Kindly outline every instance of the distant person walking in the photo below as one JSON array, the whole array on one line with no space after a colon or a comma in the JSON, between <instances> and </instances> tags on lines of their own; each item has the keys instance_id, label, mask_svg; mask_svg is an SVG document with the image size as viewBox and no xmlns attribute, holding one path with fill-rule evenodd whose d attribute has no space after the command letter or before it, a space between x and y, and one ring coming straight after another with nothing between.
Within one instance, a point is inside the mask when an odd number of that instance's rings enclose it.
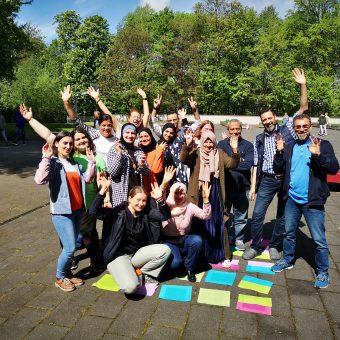
<instances>
[{"instance_id":1,"label":"distant person walking","mask_svg":"<svg viewBox=\"0 0 340 340\"><path fill-rule=\"evenodd\" d=\"M318 135L320 136L324 136L327 135L327 131L326 127L327 123L327 119L324 113L322 111L318 119L319 127L319 131Z\"/></svg>"},{"instance_id":2,"label":"distant person walking","mask_svg":"<svg viewBox=\"0 0 340 340\"><path fill-rule=\"evenodd\" d=\"M14 141L12 144L12 145L17 146L20 139L22 140L22 145L26 145L25 130L26 121L18 110L15 112L16 128L16 132Z\"/></svg>"},{"instance_id":3,"label":"distant person walking","mask_svg":"<svg viewBox=\"0 0 340 340\"><path fill-rule=\"evenodd\" d=\"M8 146L8 142L6 134L6 122L5 118L1 113L0 115L0 133L6 145L7 146Z\"/></svg>"}]
</instances>

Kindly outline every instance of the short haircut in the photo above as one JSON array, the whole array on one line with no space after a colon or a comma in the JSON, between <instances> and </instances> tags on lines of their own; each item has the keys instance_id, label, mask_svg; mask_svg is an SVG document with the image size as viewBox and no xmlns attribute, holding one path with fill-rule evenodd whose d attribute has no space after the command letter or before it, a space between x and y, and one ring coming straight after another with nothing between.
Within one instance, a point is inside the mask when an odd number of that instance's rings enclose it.
<instances>
[{"instance_id":1,"label":"short haircut","mask_svg":"<svg viewBox=\"0 0 340 340\"><path fill-rule=\"evenodd\" d=\"M311 119L309 115L304 113L296 115L293 119L293 125L295 125L295 122L298 120L307 119L311 125Z\"/></svg>"},{"instance_id":2,"label":"short haircut","mask_svg":"<svg viewBox=\"0 0 340 340\"><path fill-rule=\"evenodd\" d=\"M99 125L103 122L106 121L110 121L111 123L112 124L113 124L112 117L108 114L100 114L98 121Z\"/></svg>"},{"instance_id":3,"label":"short haircut","mask_svg":"<svg viewBox=\"0 0 340 340\"><path fill-rule=\"evenodd\" d=\"M230 123L239 123L241 129L242 131L242 124L240 120L236 119L230 119L232 120L228 121L227 126L227 128L229 131Z\"/></svg>"},{"instance_id":4,"label":"short haircut","mask_svg":"<svg viewBox=\"0 0 340 340\"><path fill-rule=\"evenodd\" d=\"M129 111L128 116L129 118L133 112L135 112L139 113L140 117L141 115L141 114L140 110L136 108L133 108Z\"/></svg>"},{"instance_id":5,"label":"short haircut","mask_svg":"<svg viewBox=\"0 0 340 340\"><path fill-rule=\"evenodd\" d=\"M167 117L170 115L174 114L178 115L176 116L179 117L178 112L169 112L171 113L167 113Z\"/></svg>"},{"instance_id":6,"label":"short haircut","mask_svg":"<svg viewBox=\"0 0 340 340\"><path fill-rule=\"evenodd\" d=\"M274 116L275 114L270 106L268 106L260 108L259 115L260 116L264 113L269 111L273 112Z\"/></svg>"}]
</instances>

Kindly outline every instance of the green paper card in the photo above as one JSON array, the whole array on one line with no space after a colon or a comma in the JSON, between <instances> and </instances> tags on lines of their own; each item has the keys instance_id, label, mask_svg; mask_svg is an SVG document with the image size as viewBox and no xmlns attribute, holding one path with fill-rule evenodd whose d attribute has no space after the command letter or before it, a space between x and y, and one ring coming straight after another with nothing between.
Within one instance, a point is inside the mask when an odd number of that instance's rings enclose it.
<instances>
[{"instance_id":1,"label":"green paper card","mask_svg":"<svg viewBox=\"0 0 340 340\"><path fill-rule=\"evenodd\" d=\"M202 279L205 273L206 272L204 272L196 274L196 282L201 282ZM176 277L176 279L183 280L187 281L187 276L182 276L184 277Z\"/></svg>"},{"instance_id":2,"label":"green paper card","mask_svg":"<svg viewBox=\"0 0 340 340\"><path fill-rule=\"evenodd\" d=\"M243 280L239 283L238 287L240 288L252 290L260 293L267 294L268 294L271 288L271 287L266 286L257 284L250 282L248 282Z\"/></svg>"},{"instance_id":3,"label":"green paper card","mask_svg":"<svg viewBox=\"0 0 340 340\"><path fill-rule=\"evenodd\" d=\"M96 282L91 285L100 289L112 291L116 292L119 291L119 287L115 280L114 279L110 274L106 274Z\"/></svg>"},{"instance_id":4,"label":"green paper card","mask_svg":"<svg viewBox=\"0 0 340 340\"><path fill-rule=\"evenodd\" d=\"M255 304L264 306L268 307L272 307L272 300L271 298L263 297L252 296L248 295L240 294L239 293L238 302L250 304Z\"/></svg>"},{"instance_id":5,"label":"green paper card","mask_svg":"<svg viewBox=\"0 0 340 340\"><path fill-rule=\"evenodd\" d=\"M199 303L213 305L219 306L230 307L230 293L229 291L210 289L200 288L200 289L197 302Z\"/></svg>"}]
</instances>

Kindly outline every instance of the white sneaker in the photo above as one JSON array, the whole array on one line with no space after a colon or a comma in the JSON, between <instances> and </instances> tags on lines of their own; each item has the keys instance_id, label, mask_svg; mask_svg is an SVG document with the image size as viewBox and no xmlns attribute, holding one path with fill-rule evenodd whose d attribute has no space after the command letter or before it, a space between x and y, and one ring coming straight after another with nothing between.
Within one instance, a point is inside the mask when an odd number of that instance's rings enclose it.
<instances>
[{"instance_id":1,"label":"white sneaker","mask_svg":"<svg viewBox=\"0 0 340 340\"><path fill-rule=\"evenodd\" d=\"M236 240L235 245L235 247L239 250L243 251L247 248L246 247L243 241L241 240Z\"/></svg>"}]
</instances>

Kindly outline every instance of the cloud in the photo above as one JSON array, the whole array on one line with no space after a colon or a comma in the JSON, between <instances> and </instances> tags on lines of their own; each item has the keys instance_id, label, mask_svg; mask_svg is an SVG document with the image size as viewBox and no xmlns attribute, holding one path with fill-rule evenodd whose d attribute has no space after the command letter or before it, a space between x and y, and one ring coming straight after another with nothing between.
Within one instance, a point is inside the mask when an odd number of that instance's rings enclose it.
<instances>
[{"instance_id":1,"label":"cloud","mask_svg":"<svg viewBox=\"0 0 340 340\"><path fill-rule=\"evenodd\" d=\"M141 0L140 3L141 6L149 5L151 8L158 12L159 11L163 10L165 7L169 6L170 2L170 0Z\"/></svg>"}]
</instances>

